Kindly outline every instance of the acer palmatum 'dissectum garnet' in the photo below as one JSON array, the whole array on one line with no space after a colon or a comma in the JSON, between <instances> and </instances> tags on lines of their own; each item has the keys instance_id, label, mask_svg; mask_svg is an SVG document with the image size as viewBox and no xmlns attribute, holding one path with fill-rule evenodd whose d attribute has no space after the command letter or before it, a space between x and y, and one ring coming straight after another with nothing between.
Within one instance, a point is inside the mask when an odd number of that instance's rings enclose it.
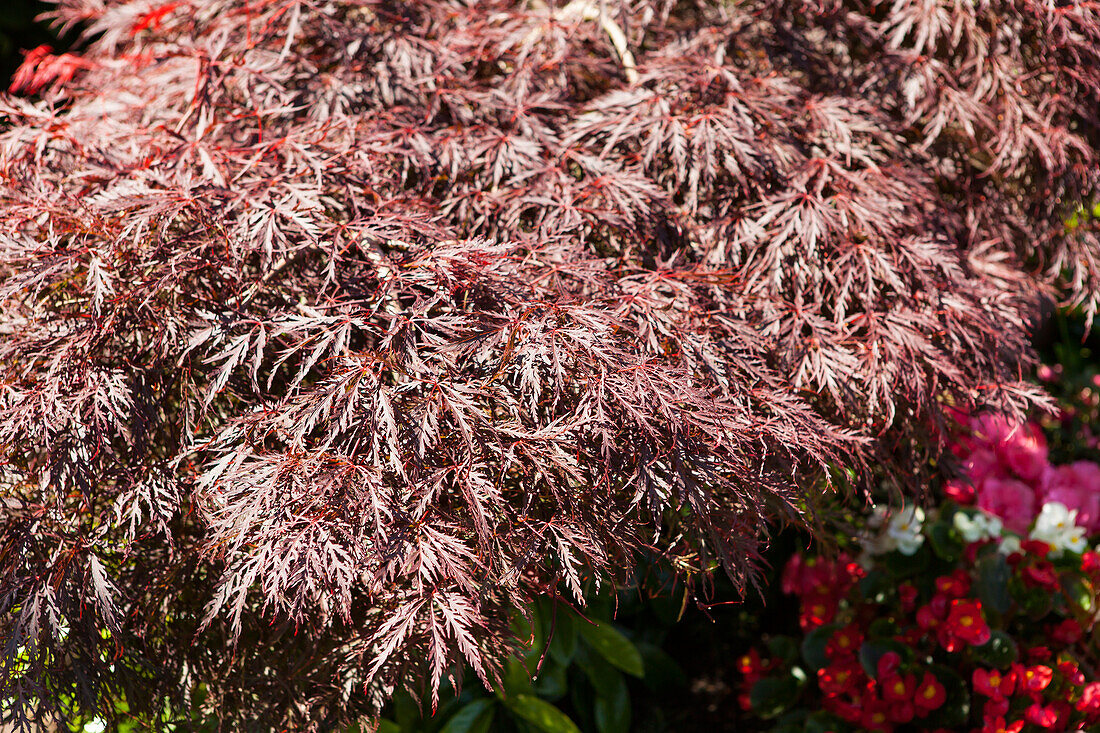
<instances>
[{"instance_id":1,"label":"acer palmatum 'dissectum garnet'","mask_svg":"<svg viewBox=\"0 0 1100 733\"><path fill-rule=\"evenodd\" d=\"M32 50L0 105L0 482L0 618L4 719L90 714L164 716L200 703L225 723L327 728L374 712L398 684L437 688L467 665L490 682L512 643L507 610L557 586L576 595L583 580L624 572L641 553L663 555L685 574L717 564L744 583L770 519L800 520L809 490L843 469L914 491L936 453L947 405L1018 412L1040 398L1025 382L1028 326L1044 292L1093 313L1100 302L1100 220L1095 218L1100 67L1100 12L1093 3L980 1L512 2L370 2L363 0L186 0L171 3L63 0L56 20L84 27L86 42L69 54Z\"/></svg>"}]
</instances>

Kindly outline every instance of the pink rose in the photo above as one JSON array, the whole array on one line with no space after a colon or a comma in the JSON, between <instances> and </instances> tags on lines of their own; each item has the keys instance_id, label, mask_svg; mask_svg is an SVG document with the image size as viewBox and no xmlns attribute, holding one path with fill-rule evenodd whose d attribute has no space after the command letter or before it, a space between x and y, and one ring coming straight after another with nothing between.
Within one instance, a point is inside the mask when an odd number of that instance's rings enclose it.
<instances>
[{"instance_id":1,"label":"pink rose","mask_svg":"<svg viewBox=\"0 0 1100 733\"><path fill-rule=\"evenodd\" d=\"M978 497L977 502L978 507L1001 518L1006 528L1023 535L1036 513L1036 493L1030 486L1017 480L1001 478L991 476L986 478L977 488Z\"/></svg>"},{"instance_id":2,"label":"pink rose","mask_svg":"<svg viewBox=\"0 0 1100 733\"><path fill-rule=\"evenodd\" d=\"M1078 511L1077 524L1085 529L1090 534L1100 531L1100 465L1086 461L1079 461L1068 465L1048 468L1041 479L1041 494L1044 502L1060 502L1070 509Z\"/></svg>"}]
</instances>

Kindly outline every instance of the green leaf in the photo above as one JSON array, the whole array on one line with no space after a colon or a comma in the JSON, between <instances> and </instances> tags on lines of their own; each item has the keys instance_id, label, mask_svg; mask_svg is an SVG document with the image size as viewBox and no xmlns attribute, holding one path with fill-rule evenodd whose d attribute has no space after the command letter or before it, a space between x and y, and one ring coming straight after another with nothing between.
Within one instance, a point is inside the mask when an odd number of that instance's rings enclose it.
<instances>
[{"instance_id":1,"label":"green leaf","mask_svg":"<svg viewBox=\"0 0 1100 733\"><path fill-rule=\"evenodd\" d=\"M575 723L555 706L532 695L521 694L504 699L505 703L511 712L545 733L580 733L579 729Z\"/></svg>"},{"instance_id":2,"label":"green leaf","mask_svg":"<svg viewBox=\"0 0 1100 733\"><path fill-rule=\"evenodd\" d=\"M594 703L594 715L599 733L626 733L630 730L631 716L631 708L629 692L625 680L620 674L613 693L609 696L599 695Z\"/></svg>"},{"instance_id":3,"label":"green leaf","mask_svg":"<svg viewBox=\"0 0 1100 733\"><path fill-rule=\"evenodd\" d=\"M666 652L654 644L640 642L635 645L642 656L645 670L644 683L647 688L655 692L660 692L687 687L688 682L687 677L678 663Z\"/></svg>"},{"instance_id":4,"label":"green leaf","mask_svg":"<svg viewBox=\"0 0 1100 733\"><path fill-rule=\"evenodd\" d=\"M401 730L406 733L415 731L421 717L421 709L406 689L400 689L392 698L394 709L394 717Z\"/></svg>"},{"instance_id":5,"label":"green leaf","mask_svg":"<svg viewBox=\"0 0 1100 733\"><path fill-rule=\"evenodd\" d=\"M804 709L796 709L783 714L777 719L775 725L783 727L794 726L801 732L803 724L808 715L808 711ZM777 733L773 729L772 733Z\"/></svg>"},{"instance_id":6,"label":"green leaf","mask_svg":"<svg viewBox=\"0 0 1100 733\"><path fill-rule=\"evenodd\" d=\"M798 680L789 674L781 677L766 677L756 682L750 692L750 702L752 710L756 715L766 719L778 716L795 703L799 690Z\"/></svg>"},{"instance_id":7,"label":"green leaf","mask_svg":"<svg viewBox=\"0 0 1100 733\"><path fill-rule=\"evenodd\" d=\"M884 601L888 592L895 586L895 583L888 574L878 569L872 569L859 581L858 585L860 593L863 599L872 602L878 603Z\"/></svg>"},{"instance_id":8,"label":"green leaf","mask_svg":"<svg viewBox=\"0 0 1100 733\"><path fill-rule=\"evenodd\" d=\"M498 695L507 695L531 692L532 684L530 674L524 662L513 657L506 660L502 680L502 688L498 691Z\"/></svg>"},{"instance_id":9,"label":"green leaf","mask_svg":"<svg viewBox=\"0 0 1100 733\"><path fill-rule=\"evenodd\" d=\"M905 555L896 550L892 551L881 556L882 564L893 578L885 590L893 590L896 584L896 580L916 576L926 571L929 566L933 554L927 543L921 545L913 555Z\"/></svg>"},{"instance_id":10,"label":"green leaf","mask_svg":"<svg viewBox=\"0 0 1100 733\"><path fill-rule=\"evenodd\" d=\"M1066 596L1071 602L1077 606L1080 611L1086 614L1090 613L1093 609L1093 593L1085 583L1078 577L1070 577L1063 582L1063 590Z\"/></svg>"},{"instance_id":11,"label":"green leaf","mask_svg":"<svg viewBox=\"0 0 1100 733\"><path fill-rule=\"evenodd\" d=\"M1017 643L1007 634L1001 631L993 630L989 641L983 645L970 648L974 659L986 665L999 669L1006 669L1019 658Z\"/></svg>"},{"instance_id":12,"label":"green leaf","mask_svg":"<svg viewBox=\"0 0 1100 733\"><path fill-rule=\"evenodd\" d=\"M486 733L489 729L495 714L496 702L490 698L481 698L468 703L452 716L440 731L440 733Z\"/></svg>"},{"instance_id":13,"label":"green leaf","mask_svg":"<svg viewBox=\"0 0 1100 733\"><path fill-rule=\"evenodd\" d=\"M549 655L561 665L568 666L576 650L577 642L576 622L571 612L563 604L559 604L556 613L553 617L553 629L549 649Z\"/></svg>"},{"instance_id":14,"label":"green leaf","mask_svg":"<svg viewBox=\"0 0 1100 733\"><path fill-rule=\"evenodd\" d=\"M539 674L538 679L534 681L533 686L534 691L539 697L555 701L565 696L568 691L567 672L566 666L559 664L551 659L545 661L542 671Z\"/></svg>"},{"instance_id":15,"label":"green leaf","mask_svg":"<svg viewBox=\"0 0 1100 733\"><path fill-rule=\"evenodd\" d=\"M787 664L795 662L799 653L799 647L792 637L786 636L775 636L768 639L766 644L773 657L781 660Z\"/></svg>"},{"instance_id":16,"label":"green leaf","mask_svg":"<svg viewBox=\"0 0 1100 733\"><path fill-rule=\"evenodd\" d=\"M815 712L806 718L804 726L804 733L835 733L835 731L844 730L844 723L837 717L828 713L822 712Z\"/></svg>"},{"instance_id":17,"label":"green leaf","mask_svg":"<svg viewBox=\"0 0 1100 733\"><path fill-rule=\"evenodd\" d=\"M871 622L868 628L868 634L871 639L891 639L897 635L899 629L895 622L886 618L878 618Z\"/></svg>"},{"instance_id":18,"label":"green leaf","mask_svg":"<svg viewBox=\"0 0 1100 733\"><path fill-rule=\"evenodd\" d=\"M622 680L622 673L605 659L591 651L585 646L580 646L574 658L575 664L582 669L592 684L599 696L610 697L614 695L616 688Z\"/></svg>"},{"instance_id":19,"label":"green leaf","mask_svg":"<svg viewBox=\"0 0 1100 733\"><path fill-rule=\"evenodd\" d=\"M394 721L387 719L382 719L379 723L376 733L398 733L401 731L401 727Z\"/></svg>"},{"instance_id":20,"label":"green leaf","mask_svg":"<svg viewBox=\"0 0 1100 733\"><path fill-rule=\"evenodd\" d=\"M596 625L580 621L579 626L580 634L588 643L594 649L609 662L623 671L639 678L644 676L644 664L641 656L636 647L620 632L607 623L600 623Z\"/></svg>"},{"instance_id":21,"label":"green leaf","mask_svg":"<svg viewBox=\"0 0 1100 733\"><path fill-rule=\"evenodd\" d=\"M1012 599L1008 589L1011 572L1004 556L999 553L992 553L979 559L977 563L978 577L975 585L978 596L984 607L1003 615L1011 608Z\"/></svg>"},{"instance_id":22,"label":"green leaf","mask_svg":"<svg viewBox=\"0 0 1100 733\"><path fill-rule=\"evenodd\" d=\"M830 664L826 651L827 644L832 635L840 627L834 624L830 624L815 629L806 635L801 646L802 658L814 673Z\"/></svg>"},{"instance_id":23,"label":"green leaf","mask_svg":"<svg viewBox=\"0 0 1100 733\"><path fill-rule=\"evenodd\" d=\"M954 528L941 521L934 524L927 530L926 534L931 544L933 552L940 558L948 562L955 563L961 556L965 547Z\"/></svg>"},{"instance_id":24,"label":"green leaf","mask_svg":"<svg viewBox=\"0 0 1100 733\"><path fill-rule=\"evenodd\" d=\"M1053 607L1053 600L1050 594L1042 588L1025 588L1016 596L1024 613L1034 620L1040 620L1049 613Z\"/></svg>"}]
</instances>

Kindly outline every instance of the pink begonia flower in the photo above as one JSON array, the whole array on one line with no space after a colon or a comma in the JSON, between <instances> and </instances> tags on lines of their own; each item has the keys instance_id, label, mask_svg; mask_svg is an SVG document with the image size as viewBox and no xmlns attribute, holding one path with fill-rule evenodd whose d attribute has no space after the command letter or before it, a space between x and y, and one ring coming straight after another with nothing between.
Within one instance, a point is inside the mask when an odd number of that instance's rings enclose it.
<instances>
[{"instance_id":1,"label":"pink begonia flower","mask_svg":"<svg viewBox=\"0 0 1100 733\"><path fill-rule=\"evenodd\" d=\"M1006 528L1021 534L1026 533L1027 527L1036 515L1037 505L1035 490L1021 481L990 476L977 487L978 507L1001 518Z\"/></svg>"},{"instance_id":2,"label":"pink begonia flower","mask_svg":"<svg viewBox=\"0 0 1100 733\"><path fill-rule=\"evenodd\" d=\"M1100 530L1100 465L1087 461L1079 461L1068 465L1048 468L1043 474L1041 482L1041 494L1043 502L1059 502L1072 510L1077 509L1077 525L1085 528L1090 535Z\"/></svg>"},{"instance_id":3,"label":"pink begonia flower","mask_svg":"<svg viewBox=\"0 0 1100 733\"><path fill-rule=\"evenodd\" d=\"M1047 443L1038 426L1033 423L1027 423L1005 437L1001 444L999 452L1016 475L1028 482L1036 482L1040 480L1045 471L1049 467L1048 458L1049 453Z\"/></svg>"},{"instance_id":4,"label":"pink begonia flower","mask_svg":"<svg viewBox=\"0 0 1100 733\"><path fill-rule=\"evenodd\" d=\"M963 462L963 467L967 477L976 487L989 478L1009 478L1009 474L1004 464L992 450L978 449L967 456Z\"/></svg>"},{"instance_id":5,"label":"pink begonia flower","mask_svg":"<svg viewBox=\"0 0 1100 733\"><path fill-rule=\"evenodd\" d=\"M974 448L972 459L980 453L985 454L991 451L997 462L1011 470L1013 474L1027 482L1038 482L1048 464L1048 449L1045 439L1037 425L1031 422L1022 424L1012 421L1001 415L987 415L972 419L970 423ZM984 476L970 476L977 483L990 474L987 454L979 458L979 468L987 470Z\"/></svg>"}]
</instances>

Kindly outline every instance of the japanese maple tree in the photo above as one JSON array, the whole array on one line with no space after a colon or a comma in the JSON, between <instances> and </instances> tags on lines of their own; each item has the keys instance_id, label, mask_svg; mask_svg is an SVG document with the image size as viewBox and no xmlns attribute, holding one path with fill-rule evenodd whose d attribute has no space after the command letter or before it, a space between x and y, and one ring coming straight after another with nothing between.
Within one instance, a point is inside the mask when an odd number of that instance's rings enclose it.
<instances>
[{"instance_id":1,"label":"japanese maple tree","mask_svg":"<svg viewBox=\"0 0 1100 733\"><path fill-rule=\"evenodd\" d=\"M915 492L929 473L948 406L1020 412L1042 398L1020 378L1032 362L1027 334L1043 292L1094 313L1100 305L1098 117L1100 113L1100 12L1095 3L1029 0L707 0L439 1L343 0L61 0L56 22L86 28L80 51L30 50L0 108L0 718L6 722L127 713L156 719L193 708L214 711L228 729L271 726L325 729L374 714L398 685L435 690L467 665L489 683L515 642L507 616L535 596L624 573L641 554L662 556L687 575L721 566L741 583L751 578L769 520L804 521L810 492L843 472Z\"/></svg>"}]
</instances>

